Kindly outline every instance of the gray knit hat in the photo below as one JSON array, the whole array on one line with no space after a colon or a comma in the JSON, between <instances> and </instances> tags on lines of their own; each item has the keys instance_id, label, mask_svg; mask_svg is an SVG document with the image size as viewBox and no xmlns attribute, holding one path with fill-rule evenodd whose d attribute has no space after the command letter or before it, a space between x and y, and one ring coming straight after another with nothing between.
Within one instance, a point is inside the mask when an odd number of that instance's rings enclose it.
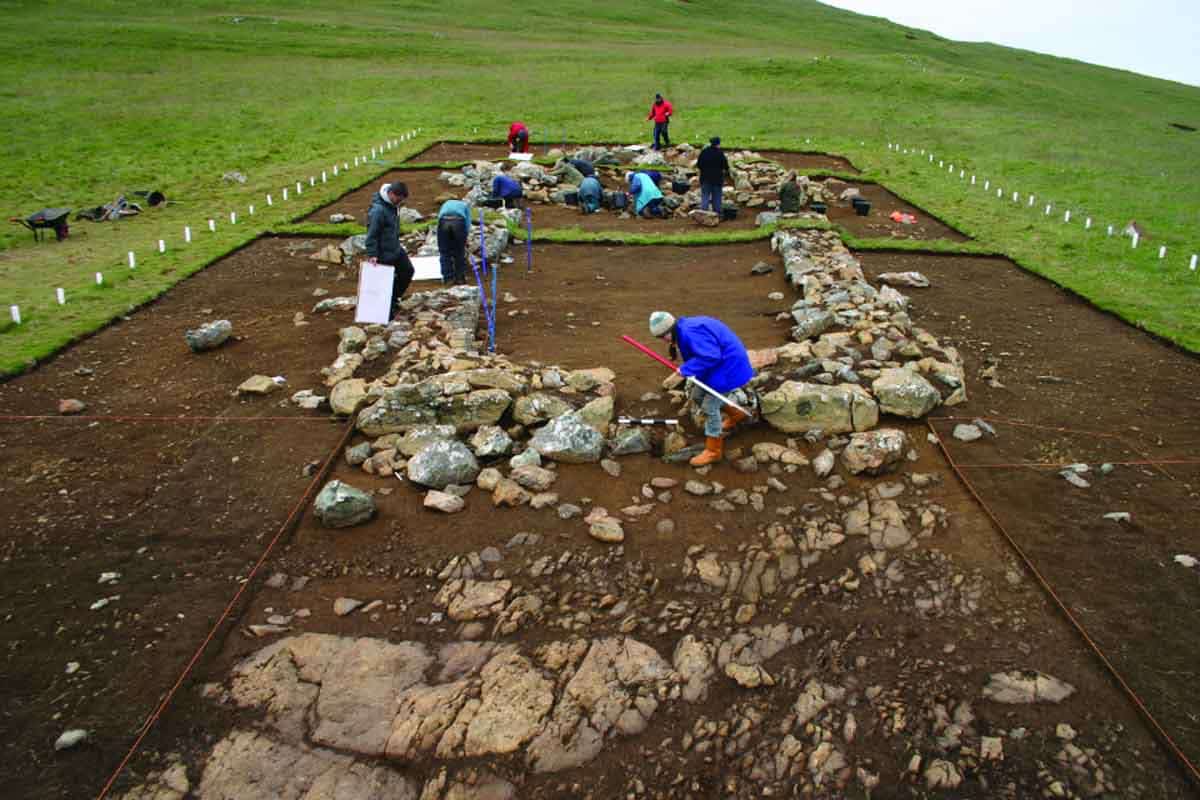
<instances>
[{"instance_id":1,"label":"gray knit hat","mask_svg":"<svg viewBox=\"0 0 1200 800\"><path fill-rule=\"evenodd\" d=\"M665 311L654 311L649 318L649 330L652 336L656 337L660 337L669 332L675 324L676 320L674 316L670 313Z\"/></svg>"}]
</instances>

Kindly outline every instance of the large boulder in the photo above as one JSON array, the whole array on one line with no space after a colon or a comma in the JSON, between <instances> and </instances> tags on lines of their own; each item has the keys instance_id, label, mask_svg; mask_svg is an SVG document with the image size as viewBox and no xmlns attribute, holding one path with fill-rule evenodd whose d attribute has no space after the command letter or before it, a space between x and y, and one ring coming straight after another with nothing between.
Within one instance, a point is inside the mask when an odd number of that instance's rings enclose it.
<instances>
[{"instance_id":1,"label":"large boulder","mask_svg":"<svg viewBox=\"0 0 1200 800\"><path fill-rule=\"evenodd\" d=\"M525 425L531 425L552 419L572 411L573 407L563 399L554 395L540 392L516 399L512 417L519 423Z\"/></svg>"},{"instance_id":2,"label":"large boulder","mask_svg":"<svg viewBox=\"0 0 1200 800\"><path fill-rule=\"evenodd\" d=\"M643 427L622 427L617 430L610 444L610 455L621 456L649 452L653 446L649 435Z\"/></svg>"},{"instance_id":3,"label":"large boulder","mask_svg":"<svg viewBox=\"0 0 1200 800\"><path fill-rule=\"evenodd\" d=\"M904 458L908 445L906 434L902 430L892 429L880 429L873 431L854 434L842 454L843 462L852 474L866 473L876 475L889 471Z\"/></svg>"},{"instance_id":4,"label":"large boulder","mask_svg":"<svg viewBox=\"0 0 1200 800\"><path fill-rule=\"evenodd\" d=\"M480 470L479 465L474 455L468 447L457 440L440 440L429 444L408 461L407 472L409 480L420 485L436 489L442 489L451 484L469 484L474 482Z\"/></svg>"},{"instance_id":5,"label":"large boulder","mask_svg":"<svg viewBox=\"0 0 1200 800\"><path fill-rule=\"evenodd\" d=\"M566 382L570 387L579 391L591 391L597 389L603 385L612 383L615 379L615 374L611 369L604 367L594 367L596 368L581 369L573 371L567 375Z\"/></svg>"},{"instance_id":6,"label":"large boulder","mask_svg":"<svg viewBox=\"0 0 1200 800\"><path fill-rule=\"evenodd\" d=\"M587 403L577 412L583 421L603 436L608 434L614 411L614 398L610 395L597 398Z\"/></svg>"},{"instance_id":7,"label":"large boulder","mask_svg":"<svg viewBox=\"0 0 1200 800\"><path fill-rule=\"evenodd\" d=\"M429 445L437 441L453 439L457 430L451 425L422 425L408 429L401 437L394 437L394 447L404 456L410 458L414 456ZM377 450L380 445L376 445Z\"/></svg>"},{"instance_id":8,"label":"large boulder","mask_svg":"<svg viewBox=\"0 0 1200 800\"><path fill-rule=\"evenodd\" d=\"M514 394L523 394L527 388L527 381L520 374L499 369L473 369L452 374L463 379L474 389L489 388L501 389Z\"/></svg>"},{"instance_id":9,"label":"large boulder","mask_svg":"<svg viewBox=\"0 0 1200 800\"><path fill-rule=\"evenodd\" d=\"M314 501L314 512L324 526L332 528L341 528L356 525L366 521L374 515L376 508L374 501L369 494L337 480L332 480L323 487Z\"/></svg>"},{"instance_id":10,"label":"large boulder","mask_svg":"<svg viewBox=\"0 0 1200 800\"><path fill-rule=\"evenodd\" d=\"M843 433L868 430L878 423L878 406L864 388L851 384L832 386L787 380L774 391L762 395L761 406L763 419L775 428L788 433L803 433L812 430L820 430L826 433Z\"/></svg>"},{"instance_id":11,"label":"large boulder","mask_svg":"<svg viewBox=\"0 0 1200 800\"><path fill-rule=\"evenodd\" d=\"M367 401L367 384L365 380L356 378L341 380L332 390L329 397L330 406L335 414L346 416L356 413Z\"/></svg>"},{"instance_id":12,"label":"large boulder","mask_svg":"<svg viewBox=\"0 0 1200 800\"><path fill-rule=\"evenodd\" d=\"M385 391L377 402L360 412L356 425L366 435L375 436L404 431L415 426L438 424L454 426L457 431L466 432L497 423L512 403L511 394L501 389L481 389L461 394L443 395L441 386L431 380L416 384L402 384Z\"/></svg>"},{"instance_id":13,"label":"large boulder","mask_svg":"<svg viewBox=\"0 0 1200 800\"><path fill-rule=\"evenodd\" d=\"M185 332L185 339L192 352L201 352L216 348L226 341L232 334L232 323L227 320L218 320L203 325L196 329L190 329Z\"/></svg>"},{"instance_id":14,"label":"large boulder","mask_svg":"<svg viewBox=\"0 0 1200 800\"><path fill-rule=\"evenodd\" d=\"M488 425L479 428L470 440L471 445L477 457L483 459L492 459L501 457L508 454L512 450L513 442L508 433L498 426Z\"/></svg>"},{"instance_id":15,"label":"large boulder","mask_svg":"<svg viewBox=\"0 0 1200 800\"><path fill-rule=\"evenodd\" d=\"M830 312L820 308L801 307L793 309L792 314L793 318L796 323L792 330L792 338L797 341L802 341L819 336L829 330L835 323L835 316Z\"/></svg>"},{"instance_id":16,"label":"large boulder","mask_svg":"<svg viewBox=\"0 0 1200 800\"><path fill-rule=\"evenodd\" d=\"M568 413L555 418L536 432L530 442L530 446L543 456L552 460L567 463L599 462L605 441L602 435L580 418L577 413Z\"/></svg>"},{"instance_id":17,"label":"large boulder","mask_svg":"<svg viewBox=\"0 0 1200 800\"><path fill-rule=\"evenodd\" d=\"M878 400L880 408L883 412L909 418L921 418L942 403L940 393L931 383L918 373L904 368L890 368L881 370L880 375L872 382L872 390Z\"/></svg>"}]
</instances>

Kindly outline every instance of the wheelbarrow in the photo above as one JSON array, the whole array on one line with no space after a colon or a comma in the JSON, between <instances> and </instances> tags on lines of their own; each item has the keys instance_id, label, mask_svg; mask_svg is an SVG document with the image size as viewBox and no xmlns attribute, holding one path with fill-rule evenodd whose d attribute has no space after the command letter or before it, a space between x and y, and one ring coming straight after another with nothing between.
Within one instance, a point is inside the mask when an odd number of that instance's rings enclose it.
<instances>
[{"instance_id":1,"label":"wheelbarrow","mask_svg":"<svg viewBox=\"0 0 1200 800\"><path fill-rule=\"evenodd\" d=\"M58 241L65 239L69 235L68 217L73 209L67 208L41 209L25 218L13 217L9 220L21 225L33 232L36 241L42 241L42 230L53 229Z\"/></svg>"}]
</instances>

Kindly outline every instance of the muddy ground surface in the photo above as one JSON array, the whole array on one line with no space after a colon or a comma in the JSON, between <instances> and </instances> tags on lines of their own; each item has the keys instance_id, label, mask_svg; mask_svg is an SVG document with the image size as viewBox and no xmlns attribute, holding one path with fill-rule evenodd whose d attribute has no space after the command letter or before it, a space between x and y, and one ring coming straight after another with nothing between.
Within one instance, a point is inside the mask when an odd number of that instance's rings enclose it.
<instances>
[{"instance_id":1,"label":"muddy ground surface","mask_svg":"<svg viewBox=\"0 0 1200 800\"><path fill-rule=\"evenodd\" d=\"M404 182L410 194L403 206L416 210L426 216L435 215L440 207L439 196L453 190L456 196L460 196L462 192L437 179L443 170L437 169L397 169L389 172L385 175L347 193L332 203L302 218L305 222L328 223L331 215L336 213L352 215L357 223L365 226L367 222L367 212L374 198L385 183Z\"/></svg>"},{"instance_id":2,"label":"muddy ground surface","mask_svg":"<svg viewBox=\"0 0 1200 800\"><path fill-rule=\"evenodd\" d=\"M861 171L844 157L820 153L765 150L756 151L763 157L781 164L786 168L797 170L802 174L809 172L834 171L853 174L857 174Z\"/></svg>"},{"instance_id":3,"label":"muddy ground surface","mask_svg":"<svg viewBox=\"0 0 1200 800\"><path fill-rule=\"evenodd\" d=\"M343 427L283 402L292 390L317 386L351 314L311 315L314 288L352 295L355 276L305 258L322 240L261 240L176 287L161 300L0 388L2 414L52 414L61 397L82 398L92 414L178 416L164 424L79 420L5 423L0 465L7 521L0 543L5 641L3 697L7 791L13 798L93 796L310 482L304 467L326 456ZM494 546L504 554L496 569L555 600L547 620L509 638L526 647L573 635L615 635L623 620L603 613L605 592L629 601L638 620L634 635L668 657L682 631L667 604L707 607L680 567L693 544L734 561L779 509L819 502L824 486L807 468L777 474L785 485L763 512L714 513L706 499L681 493L634 525L622 549L593 542L579 520L563 521L551 509L494 509L486 493L472 492L465 511L447 518L422 509L418 492L397 479L368 476L338 460L333 475L376 492L378 519L346 531L328 531L307 514L267 567L290 577L279 589L257 582L131 766L131 781L178 752L196 780L211 743L248 718L199 696L202 683L224 681L231 665L267 642L244 631L275 613L310 610L294 630L443 644L459 637L457 625L435 621L436 572L452 557ZM849 543L806 570L799 595L760 603L753 622L811 626L814 638L767 663L779 675L793 669L856 683L887 685L916 719L932 713L928 699L971 700L984 733L1027 727L1031 737L1006 742L1006 761L982 768L949 797L1032 796L1044 786L1038 769L1056 761L1056 724L1070 721L1129 797L1184 797L1189 790L1074 633L1062 623L951 472L920 424L905 424L919 459L904 470L936 476L918 496L946 508L948 524L904 559L909 592L851 591L838 582L864 549ZM914 319L966 355L970 401L952 414L1120 434L1130 444L994 421L999 437L950 447L961 464L1138 460L1140 455L1186 457L1196 442L1187 429L1200 392L1196 362L1000 260L867 253L867 273L921 269L934 287L911 291ZM1197 644L1184 625L1197 601L1197 575L1170 560L1193 545L1196 467L1129 465L1080 491L1046 468L964 469L984 498L1193 757L1200 753L1194 717ZM640 398L658 389L663 369L616 338L626 332L646 342L645 317L653 308L722 316L752 348L782 344L789 328L773 315L791 305L778 260L764 243L715 247L535 246L535 271L526 277L521 257L500 278L498 349L516 359L616 371L618 413L674 417L668 401ZM726 681L698 706L664 708L642 734L617 741L586 766L556 775L526 776L516 760L492 764L530 797L618 796L640 779L651 794L703 797L718 795L736 764L714 753L663 746L704 716L715 721L744 703L784 710L797 696L787 685L748 691ZM566 502L620 508L653 476L690 480L694 471L643 455L624 458L619 478L590 465L562 465L554 489ZM1079 692L1060 706L1000 707L977 697L988 672L1033 667L1073 682ZM929 744L903 737L866 739L855 759L885 779L873 797L920 797L925 787L903 774L910 753ZM982 587L977 611L916 612L920 586L947 583L954 574ZM229 318L239 339L199 357L186 350L181 331L212 318ZM253 373L286 376L288 388L267 398L235 399L232 388ZM748 491L765 479L722 464L703 478ZM385 602L373 614L334 615L331 603L342 596ZM64 729L90 728L89 744L55 755L51 743ZM530 563L571 552L576 560L550 577L529 578ZM734 435L733 448L788 438L761 425ZM280 421L233 423L187 417L283 417ZM537 544L505 547L518 531L540 534ZM852 477L840 494L859 495L872 484ZM1130 511L1130 526L1099 518L1108 511ZM767 277L748 274L758 260L778 267ZM654 524L668 514L676 530L659 535ZM420 762L411 772L427 776L437 765ZM111 571L122 573L113 585L96 582ZM994 363L996 387L979 373ZM945 440L953 422L934 421Z\"/></svg>"},{"instance_id":4,"label":"muddy ground surface","mask_svg":"<svg viewBox=\"0 0 1200 800\"><path fill-rule=\"evenodd\" d=\"M836 181L828 184L837 196L842 188L854 187L859 189L861 195L872 204L866 216L859 216L851 204L836 202L829 204L826 216L832 222L843 227L852 234L861 238L886 238L923 240L944 239L955 241L969 241L969 237L878 184ZM896 211L915 216L916 220L912 225L891 220L890 215Z\"/></svg>"},{"instance_id":5,"label":"muddy ground surface","mask_svg":"<svg viewBox=\"0 0 1200 800\"><path fill-rule=\"evenodd\" d=\"M312 378L337 340L336 328L321 318L297 328L292 315L311 308L314 287L335 285L334 274L289 251L299 240L261 240L176 286L164 298L66 351L34 372L0 386L0 407L5 415L55 415L59 398L78 398L87 404L86 414L135 417L127 421L72 418L0 422L0 502L5 510L2 552L4 654L2 695L7 797L93 797L159 698L172 683L266 545L312 481L301 472L307 463L322 458L337 441L343 426L277 403L291 393L286 389L270 397L244 401L230 394L250 374L284 375L291 383ZM192 355L183 340L183 330L218 317L232 321L236 338L210 354ZM96 744L57 758L51 745L63 730L76 727L92 729ZM97 583L104 572L121 573L113 584ZM212 416L229 416L245 422L213 422ZM98 600L117 597L102 608L90 609ZM72 661L80 664L74 675L64 672ZM162 422L136 421L145 416L164 417Z\"/></svg>"},{"instance_id":6,"label":"muddy ground surface","mask_svg":"<svg viewBox=\"0 0 1200 800\"><path fill-rule=\"evenodd\" d=\"M456 143L438 142L406 160L411 163L447 163L482 159L491 160L500 160L509 155L510 151L504 142L490 144L468 143ZM531 147L531 152L539 158L543 149Z\"/></svg>"},{"instance_id":7,"label":"muddy ground surface","mask_svg":"<svg viewBox=\"0 0 1200 800\"><path fill-rule=\"evenodd\" d=\"M1200 497L1200 465L1194 463L1199 439L1191 422L1200 400L1200 360L1158 341L1004 259L872 253L860 255L867 274L918 269L932 281L931 289L910 291L920 316L963 351L972 383L972 400L956 416L974 414L997 419L998 438L963 445L949 437L953 421L937 424L973 485L1075 614L1194 761L1200 754L1200 690L1192 677L1200 660L1200 640L1180 629L1200 595L1200 576L1172 561L1177 554L1196 554L1196 511ZM1189 464L1133 464L1117 467L1109 476L1089 475L1091 489L1070 487L1058 473L1061 466L994 468L986 465L1174 461L1193 461ZM1125 511L1133 515L1129 523L1103 519L1105 513ZM979 374L993 365L997 386Z\"/></svg>"}]
</instances>

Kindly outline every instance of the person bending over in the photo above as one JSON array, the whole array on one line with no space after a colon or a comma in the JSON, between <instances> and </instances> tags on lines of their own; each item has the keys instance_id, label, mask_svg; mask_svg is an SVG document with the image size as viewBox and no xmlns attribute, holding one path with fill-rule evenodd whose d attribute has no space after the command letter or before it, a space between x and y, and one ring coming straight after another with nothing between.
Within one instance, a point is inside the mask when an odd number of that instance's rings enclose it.
<instances>
[{"instance_id":1,"label":"person bending over","mask_svg":"<svg viewBox=\"0 0 1200 800\"><path fill-rule=\"evenodd\" d=\"M516 121L511 124L509 130L507 140L510 152L514 152L525 153L529 152L529 131L524 122Z\"/></svg>"},{"instance_id":2,"label":"person bending over","mask_svg":"<svg viewBox=\"0 0 1200 800\"><path fill-rule=\"evenodd\" d=\"M718 393L726 395L746 385L754 375L746 349L734 332L720 320L705 316L676 318L667 311L655 311L649 317L649 327L651 335L669 342L672 357L677 353L684 360L675 373L663 381L663 388L672 389L688 378L694 378ZM723 456L723 435L729 433L746 417L744 413L724 404L720 399L694 383L691 388L691 399L699 404L704 418L705 450L688 462L694 466L704 466L721 460Z\"/></svg>"},{"instance_id":3,"label":"person bending over","mask_svg":"<svg viewBox=\"0 0 1200 800\"><path fill-rule=\"evenodd\" d=\"M470 230L471 214L470 206L465 201L452 199L444 202L438 211L437 232L437 240L442 279L444 284L465 284L467 262L466 247Z\"/></svg>"},{"instance_id":4,"label":"person bending over","mask_svg":"<svg viewBox=\"0 0 1200 800\"><path fill-rule=\"evenodd\" d=\"M520 200L523 196L523 187L519 181L507 175L497 174L492 183L491 195L493 199L498 199L505 208L518 207Z\"/></svg>"},{"instance_id":5,"label":"person bending over","mask_svg":"<svg viewBox=\"0 0 1200 800\"><path fill-rule=\"evenodd\" d=\"M635 213L644 217L655 217L662 218L666 216L666 211L663 205L663 196L661 191L651 178L645 172L627 173L627 178L630 194L635 198Z\"/></svg>"},{"instance_id":6,"label":"person bending over","mask_svg":"<svg viewBox=\"0 0 1200 800\"><path fill-rule=\"evenodd\" d=\"M579 187L579 205L582 213L587 214L595 213L600 209L603 195L603 188L596 176L589 176L584 178Z\"/></svg>"}]
</instances>

